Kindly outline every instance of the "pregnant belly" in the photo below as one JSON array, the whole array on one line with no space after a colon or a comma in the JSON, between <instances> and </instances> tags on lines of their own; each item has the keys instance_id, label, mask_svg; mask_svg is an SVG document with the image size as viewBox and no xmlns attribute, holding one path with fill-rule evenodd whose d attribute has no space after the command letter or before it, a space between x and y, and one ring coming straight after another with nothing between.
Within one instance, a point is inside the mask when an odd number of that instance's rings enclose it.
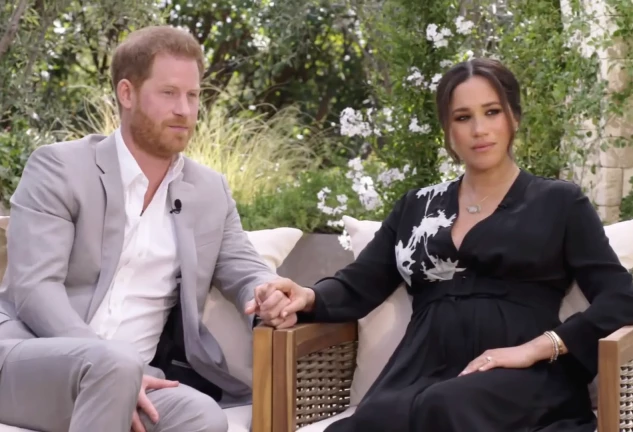
<instances>
[{"instance_id":1,"label":"pregnant belly","mask_svg":"<svg viewBox=\"0 0 633 432\"><path fill-rule=\"evenodd\" d=\"M468 362L488 349L517 346L537 337L547 330L555 328L560 322L557 315L545 309L540 309L511 302L497 298L467 297L444 297L416 308L415 304L409 331L418 336L409 335L411 345L418 345L419 349L439 351L447 364L461 365Z\"/></svg>"}]
</instances>

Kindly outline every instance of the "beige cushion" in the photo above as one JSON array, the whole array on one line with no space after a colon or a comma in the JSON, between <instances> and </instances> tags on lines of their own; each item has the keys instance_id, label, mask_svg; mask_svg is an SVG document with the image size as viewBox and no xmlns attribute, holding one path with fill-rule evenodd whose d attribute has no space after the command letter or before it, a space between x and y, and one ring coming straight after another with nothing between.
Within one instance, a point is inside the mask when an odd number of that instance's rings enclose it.
<instances>
[{"instance_id":1,"label":"beige cushion","mask_svg":"<svg viewBox=\"0 0 633 432\"><path fill-rule=\"evenodd\" d=\"M27 429L24 429L16 427L0 424L0 432L36 432L31 430Z\"/></svg>"},{"instance_id":2,"label":"beige cushion","mask_svg":"<svg viewBox=\"0 0 633 432\"><path fill-rule=\"evenodd\" d=\"M411 315L411 300L402 285L383 304L359 321L359 343L357 359L357 366L353 379L350 398L350 405L357 405L379 374L403 337ZM633 265L633 221L625 221L605 227L605 231L613 248L624 266L630 269ZM373 237L381 224L374 221L360 221L344 215L343 220L351 239L351 245L355 258ZM575 283L563 302L560 313L563 320L572 314L586 309L588 302ZM591 395L595 403L595 394ZM595 382L592 386L595 391Z\"/></svg>"},{"instance_id":3,"label":"beige cushion","mask_svg":"<svg viewBox=\"0 0 633 432\"><path fill-rule=\"evenodd\" d=\"M341 413L321 421L303 427L297 430L297 432L323 432L326 427L339 420L351 416L355 411L357 407L353 406Z\"/></svg>"},{"instance_id":4,"label":"beige cushion","mask_svg":"<svg viewBox=\"0 0 633 432\"><path fill-rule=\"evenodd\" d=\"M227 432L250 432L251 423L252 417L252 405L247 405L238 407L228 408L223 410L227 417L229 427Z\"/></svg>"},{"instance_id":5,"label":"beige cushion","mask_svg":"<svg viewBox=\"0 0 633 432\"><path fill-rule=\"evenodd\" d=\"M244 316L231 302L224 298L218 289L212 289L208 297L203 317L203 321L218 342L225 356L230 374L248 384L252 386L252 333ZM267 230L247 232L250 240L254 247L270 268L274 271L281 265L303 234L300 230L292 228L278 228Z\"/></svg>"}]
</instances>

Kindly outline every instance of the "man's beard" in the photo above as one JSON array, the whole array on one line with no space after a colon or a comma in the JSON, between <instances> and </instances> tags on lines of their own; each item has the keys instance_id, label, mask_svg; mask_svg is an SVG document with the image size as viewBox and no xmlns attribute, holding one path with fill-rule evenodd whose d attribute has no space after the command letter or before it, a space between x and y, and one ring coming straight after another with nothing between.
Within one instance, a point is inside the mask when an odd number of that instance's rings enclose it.
<instances>
[{"instance_id":1,"label":"man's beard","mask_svg":"<svg viewBox=\"0 0 633 432\"><path fill-rule=\"evenodd\" d=\"M186 119L176 118L163 122L159 124L155 122L140 108L136 108L132 113L131 132L132 137L135 143L139 148L147 153L160 158L169 159L186 148L189 141L193 133L193 127L189 125ZM179 126L188 128L186 132L179 132L170 128L170 126Z\"/></svg>"}]
</instances>

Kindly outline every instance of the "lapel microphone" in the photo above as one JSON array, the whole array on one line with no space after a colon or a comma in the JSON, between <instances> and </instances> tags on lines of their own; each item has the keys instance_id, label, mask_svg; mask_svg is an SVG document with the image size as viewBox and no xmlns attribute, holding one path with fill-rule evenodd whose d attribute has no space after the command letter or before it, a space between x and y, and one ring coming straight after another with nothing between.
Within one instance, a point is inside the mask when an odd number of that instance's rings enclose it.
<instances>
[{"instance_id":1,"label":"lapel microphone","mask_svg":"<svg viewBox=\"0 0 633 432\"><path fill-rule=\"evenodd\" d=\"M180 214L182 208L182 204L180 200L178 199L176 199L173 204L174 204L174 209L173 207L170 211L171 214Z\"/></svg>"}]
</instances>

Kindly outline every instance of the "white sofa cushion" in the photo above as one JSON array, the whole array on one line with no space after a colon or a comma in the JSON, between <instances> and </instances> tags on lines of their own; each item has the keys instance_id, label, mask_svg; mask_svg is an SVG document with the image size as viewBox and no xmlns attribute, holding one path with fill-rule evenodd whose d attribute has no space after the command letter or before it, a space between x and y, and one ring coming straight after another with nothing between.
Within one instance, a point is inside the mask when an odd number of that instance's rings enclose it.
<instances>
[{"instance_id":1,"label":"white sofa cushion","mask_svg":"<svg viewBox=\"0 0 633 432\"><path fill-rule=\"evenodd\" d=\"M233 376L252 386L252 332L242 312L237 310L231 302L224 298L218 289L212 289L207 299L203 316L203 322L214 336L224 353L229 371ZM272 270L276 271L290 253L303 234L300 230L293 228L275 228L275 229L247 232L249 239L258 253Z\"/></svg>"},{"instance_id":2,"label":"white sofa cushion","mask_svg":"<svg viewBox=\"0 0 633 432\"><path fill-rule=\"evenodd\" d=\"M237 407L227 408L223 410L227 417L229 427L227 432L250 432L251 423L252 417L252 405L246 405Z\"/></svg>"},{"instance_id":3,"label":"white sofa cushion","mask_svg":"<svg viewBox=\"0 0 633 432\"><path fill-rule=\"evenodd\" d=\"M384 367L386 363L403 337L412 312L411 302L404 286L400 286L385 302L364 318L358 321L359 342L357 358L357 365L353 379L350 398L350 405L354 406L358 404ZM633 267L633 220L617 223L604 228L611 244L623 265L629 269ZM351 239L351 245L355 258L374 236L381 223L373 221L361 221L345 215L343 221ZM564 299L560 313L561 319L565 319L572 314L586 309L588 302L575 283ZM595 394L591 395L595 403Z\"/></svg>"},{"instance_id":4,"label":"white sofa cushion","mask_svg":"<svg viewBox=\"0 0 633 432\"><path fill-rule=\"evenodd\" d=\"M355 412L356 408L354 405L343 412L334 416L328 418L324 420L303 427L297 430L297 432L322 432L326 427L335 422L341 419L351 416Z\"/></svg>"}]
</instances>

